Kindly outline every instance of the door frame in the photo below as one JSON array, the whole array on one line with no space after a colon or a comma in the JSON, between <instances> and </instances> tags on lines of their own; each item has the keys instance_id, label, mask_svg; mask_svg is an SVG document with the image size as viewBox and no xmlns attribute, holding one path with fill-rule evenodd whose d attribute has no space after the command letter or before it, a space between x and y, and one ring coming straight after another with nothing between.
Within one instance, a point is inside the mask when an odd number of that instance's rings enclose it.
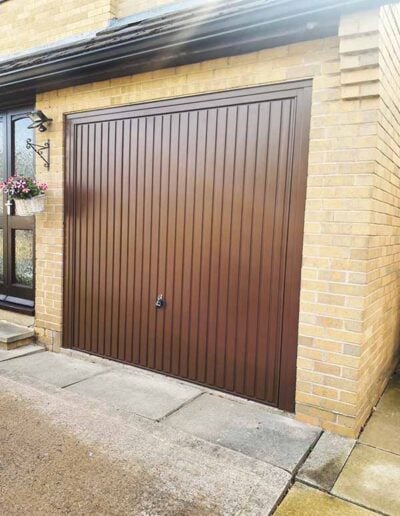
<instances>
[{"instance_id":1,"label":"door frame","mask_svg":"<svg viewBox=\"0 0 400 516\"><path fill-rule=\"evenodd\" d=\"M10 215L7 214L5 203L5 198L4 194L0 200L3 204L3 213L1 216L4 220L3 225L3 271L5 282L8 286L0 289L0 308L22 313L30 314L34 314L35 285L35 216L23 217L16 216L14 212ZM29 230L33 232L33 252L32 256L33 266L33 278L32 287L26 287L16 284L13 280L13 268L15 253L15 244L12 233L16 230ZM26 117L25 115L34 108L31 106L20 106L12 108L1 110L0 115L4 122L4 133L5 151L4 162L6 178L10 175L14 167L14 158L13 154L14 144L12 126L13 122ZM34 153L32 152L33 171L35 171L36 162ZM32 139L34 139L34 131L32 131ZM14 206L10 209L14 210ZM4 253L5 249L8 253Z\"/></svg>"},{"instance_id":2,"label":"door frame","mask_svg":"<svg viewBox=\"0 0 400 516\"><path fill-rule=\"evenodd\" d=\"M193 109L198 109L201 102L217 106L229 105L242 96L255 95L255 102L258 95L270 94L271 100L293 98L296 103L296 117L295 126L297 130L293 152L297 157L296 170L293 174L290 202L290 213L286 256L291 256L290 265L285 267L285 283L282 322L282 338L279 371L278 407L289 412L295 412L295 404L298 334L305 209L308 165L312 96L312 79L300 81L227 90L210 93L172 98L167 100L144 102L83 112L65 114L64 153L64 268L63 276L64 282L63 297L63 347L72 348L73 328L68 324L74 288L73 274L69 274L74 262L74 247L73 236L76 219L68 220L67 213L75 213L75 200L71 194L76 186L74 151L76 128L80 123L93 123L101 121L120 120L134 116L168 113L172 110L188 111L193 103Z\"/></svg>"}]
</instances>

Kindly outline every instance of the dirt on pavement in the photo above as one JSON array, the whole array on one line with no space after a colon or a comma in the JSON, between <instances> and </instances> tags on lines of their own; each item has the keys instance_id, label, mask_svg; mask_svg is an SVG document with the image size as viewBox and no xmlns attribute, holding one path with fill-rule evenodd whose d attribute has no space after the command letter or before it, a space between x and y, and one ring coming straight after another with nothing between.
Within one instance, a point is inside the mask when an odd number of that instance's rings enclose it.
<instances>
[{"instance_id":1,"label":"dirt on pavement","mask_svg":"<svg viewBox=\"0 0 400 516\"><path fill-rule=\"evenodd\" d=\"M152 515L158 514L191 515L210 514L200 506L185 507L184 501L161 492L157 488L157 478L152 478L142 469L128 461L124 462L115 460L81 442L63 428L56 426L48 419L31 408L27 402L8 393L0 393L0 513L5 515L32 516L41 515L45 516L62 515Z\"/></svg>"}]
</instances>

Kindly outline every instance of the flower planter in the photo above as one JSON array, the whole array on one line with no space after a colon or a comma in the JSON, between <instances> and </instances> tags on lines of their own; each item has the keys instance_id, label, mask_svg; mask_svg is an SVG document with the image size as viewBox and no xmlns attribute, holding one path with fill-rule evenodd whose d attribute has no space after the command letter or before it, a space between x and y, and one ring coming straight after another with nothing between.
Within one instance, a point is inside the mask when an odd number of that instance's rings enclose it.
<instances>
[{"instance_id":1,"label":"flower planter","mask_svg":"<svg viewBox=\"0 0 400 516\"><path fill-rule=\"evenodd\" d=\"M31 177L19 176L15 176L10 176L7 180L0 183L0 190L8 196L7 207L7 212L10 216L9 208L11 207L11 200L14 200L15 208L15 215L20 216L32 216L45 210L45 192L48 188L47 184L39 181Z\"/></svg>"},{"instance_id":2,"label":"flower planter","mask_svg":"<svg viewBox=\"0 0 400 516\"><path fill-rule=\"evenodd\" d=\"M14 198L15 208L15 215L20 216L32 216L43 212L45 208L45 198L46 198L45 193L28 199L20 199Z\"/></svg>"}]
</instances>

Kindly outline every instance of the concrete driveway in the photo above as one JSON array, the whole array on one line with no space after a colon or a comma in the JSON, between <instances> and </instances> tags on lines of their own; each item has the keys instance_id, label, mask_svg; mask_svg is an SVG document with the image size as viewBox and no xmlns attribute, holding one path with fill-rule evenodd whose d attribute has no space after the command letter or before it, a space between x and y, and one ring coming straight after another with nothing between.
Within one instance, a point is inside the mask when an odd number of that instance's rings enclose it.
<instances>
[{"instance_id":1,"label":"concrete driveway","mask_svg":"<svg viewBox=\"0 0 400 516\"><path fill-rule=\"evenodd\" d=\"M317 489L330 491L354 447L354 441L322 433L320 429L302 424L282 412L149 372L72 352L58 354L43 352L39 347L32 347L0 353L0 438L2 445L0 456L0 506L4 514L139 514L143 515L174 514L252 515L273 513L295 479L312 485L309 476L315 478L315 467L319 472ZM321 460L335 459L328 475L322 478ZM362 509L342 501L356 510Z\"/></svg>"}]
</instances>

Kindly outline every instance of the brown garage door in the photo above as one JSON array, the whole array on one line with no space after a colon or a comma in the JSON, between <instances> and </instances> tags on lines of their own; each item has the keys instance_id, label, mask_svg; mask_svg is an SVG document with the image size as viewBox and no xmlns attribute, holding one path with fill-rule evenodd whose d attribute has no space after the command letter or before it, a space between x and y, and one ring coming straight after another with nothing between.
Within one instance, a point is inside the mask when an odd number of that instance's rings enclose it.
<instances>
[{"instance_id":1,"label":"brown garage door","mask_svg":"<svg viewBox=\"0 0 400 516\"><path fill-rule=\"evenodd\" d=\"M294 395L300 274L309 129L310 83L297 83L275 87L263 87L92 112L68 116L66 191L66 244L64 346L152 369L291 410L294 404ZM163 298L158 309L155 302L161 294Z\"/></svg>"}]
</instances>

